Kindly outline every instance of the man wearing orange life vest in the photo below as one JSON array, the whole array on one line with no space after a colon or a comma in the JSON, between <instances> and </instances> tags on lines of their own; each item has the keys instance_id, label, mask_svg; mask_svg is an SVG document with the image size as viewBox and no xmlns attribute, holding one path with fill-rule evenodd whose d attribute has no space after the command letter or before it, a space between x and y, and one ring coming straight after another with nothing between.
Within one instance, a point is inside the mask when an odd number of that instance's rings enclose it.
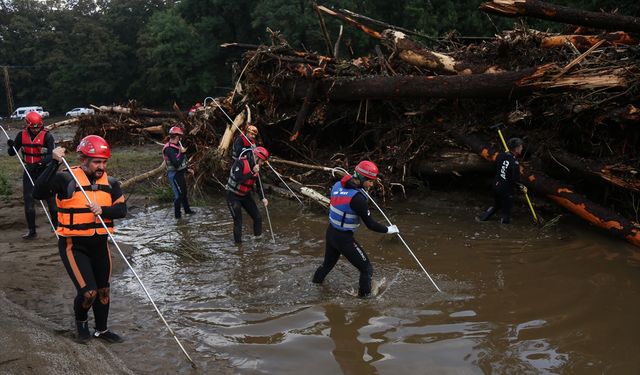
<instances>
[{"instance_id":1,"label":"man wearing orange life vest","mask_svg":"<svg viewBox=\"0 0 640 375\"><path fill-rule=\"evenodd\" d=\"M35 181L44 170L52 161L52 151L55 146L54 138L44 127L41 115L36 112L30 112L25 116L26 128L19 132L14 140L7 140L9 156L15 156L15 150L21 150L22 155L22 159L31 178ZM32 197L33 185L26 172L23 172L23 187L24 207L25 215L28 227L28 231L22 238L29 240L37 237L36 229L34 201ZM56 226L56 222L57 210L52 197L46 200L48 206L53 225Z\"/></svg>"},{"instance_id":2,"label":"man wearing orange life vest","mask_svg":"<svg viewBox=\"0 0 640 375\"><path fill-rule=\"evenodd\" d=\"M79 342L86 343L91 337L88 324L88 311L92 307L95 320L95 330L92 336L112 343L124 341L120 336L108 330L107 324L110 298L111 256L107 241L109 236L97 217L101 216L109 231L113 233L113 220L124 217L128 213L119 181L106 175L106 167L110 154L109 144L100 136L91 135L82 139L77 148L80 161L80 165L61 172L56 172L66 150L60 147L53 149L53 161L36 181L33 196L38 199L44 199L55 195L58 206L58 216L59 252L64 265L77 291L74 303L74 310ZM93 203L89 204L74 180L74 175Z\"/></svg>"},{"instance_id":3,"label":"man wearing orange life vest","mask_svg":"<svg viewBox=\"0 0 640 375\"><path fill-rule=\"evenodd\" d=\"M233 231L234 241L238 244L242 242L242 208L244 208L253 220L253 230L256 237L262 235L262 218L257 206L251 195L251 191L254 184L257 184L257 191L264 205L268 206L268 200L265 198L259 177L260 166L269 158L269 152L263 147L257 147L254 149L248 149L239 155L239 158L233 163L228 181L226 186L227 194L227 203L234 221L234 226Z\"/></svg>"}]
</instances>

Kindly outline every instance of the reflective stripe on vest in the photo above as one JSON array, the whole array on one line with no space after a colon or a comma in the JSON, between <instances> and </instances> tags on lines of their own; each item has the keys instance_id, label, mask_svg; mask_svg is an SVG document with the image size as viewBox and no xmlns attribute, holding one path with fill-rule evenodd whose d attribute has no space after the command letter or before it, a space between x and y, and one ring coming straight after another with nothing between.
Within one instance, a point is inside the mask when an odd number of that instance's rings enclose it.
<instances>
[{"instance_id":1,"label":"reflective stripe on vest","mask_svg":"<svg viewBox=\"0 0 640 375\"><path fill-rule=\"evenodd\" d=\"M226 190L234 192L236 195L243 196L250 192L257 178L253 174L248 159L245 157L243 157L236 161L232 167L228 181L226 186ZM234 169L239 168L238 164L241 162L242 164L242 175L252 174L252 176L246 180L241 184L236 181L234 175Z\"/></svg>"},{"instance_id":2,"label":"reflective stripe on vest","mask_svg":"<svg viewBox=\"0 0 640 375\"><path fill-rule=\"evenodd\" d=\"M177 150L177 155L175 156L179 159L181 155L180 152L180 147L177 145L170 142L167 142L163 147L162 151L163 159L164 159L166 163L165 164L167 168L167 170L182 170L187 168L187 161L186 157L184 158L178 168L174 167L172 163L169 160L168 156L164 152L168 147L173 148Z\"/></svg>"},{"instance_id":3,"label":"reflective stripe on vest","mask_svg":"<svg viewBox=\"0 0 640 375\"><path fill-rule=\"evenodd\" d=\"M350 205L353 198L361 190L357 189L344 188L340 180L333 185L331 193L329 216L329 223L334 228L341 231L354 231L360 226L360 218L352 209Z\"/></svg>"},{"instance_id":4,"label":"reflective stripe on vest","mask_svg":"<svg viewBox=\"0 0 640 375\"><path fill-rule=\"evenodd\" d=\"M29 132L27 129L23 129L21 137L22 149L22 153L23 159L26 164L36 164L40 163L43 159L43 157L47 154L48 150L44 145L45 143L46 129L44 129L37 134L35 138L31 140Z\"/></svg>"},{"instance_id":5,"label":"reflective stripe on vest","mask_svg":"<svg viewBox=\"0 0 640 375\"><path fill-rule=\"evenodd\" d=\"M83 194L78 186L76 186L73 195L68 199L60 199L56 196L56 203L58 207L58 227L56 231L59 235L67 237L76 236L91 236L95 234L105 235L107 233L97 217L86 207L87 201ZM89 197L92 202L96 203L102 207L109 207L113 205L111 194L111 188L108 182L108 177L106 171L92 186L83 170L79 167L74 167L69 171L74 175ZM110 219L102 218L110 232L113 233L113 221Z\"/></svg>"}]
</instances>

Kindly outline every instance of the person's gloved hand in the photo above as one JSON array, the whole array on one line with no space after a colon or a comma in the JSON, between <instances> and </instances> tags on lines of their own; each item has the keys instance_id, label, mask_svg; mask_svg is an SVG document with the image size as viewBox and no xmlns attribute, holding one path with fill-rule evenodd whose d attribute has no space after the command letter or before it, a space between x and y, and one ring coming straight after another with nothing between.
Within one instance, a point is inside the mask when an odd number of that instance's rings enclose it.
<instances>
[{"instance_id":1,"label":"person's gloved hand","mask_svg":"<svg viewBox=\"0 0 640 375\"><path fill-rule=\"evenodd\" d=\"M395 234L399 233L399 230L397 226L395 225L391 225L387 227L387 234Z\"/></svg>"},{"instance_id":2,"label":"person's gloved hand","mask_svg":"<svg viewBox=\"0 0 640 375\"><path fill-rule=\"evenodd\" d=\"M523 184L518 184L519 189L524 193L527 193L528 191L527 187Z\"/></svg>"},{"instance_id":3,"label":"person's gloved hand","mask_svg":"<svg viewBox=\"0 0 640 375\"><path fill-rule=\"evenodd\" d=\"M14 140L10 139L8 139L7 142L7 144L9 148L13 148L14 146Z\"/></svg>"}]
</instances>

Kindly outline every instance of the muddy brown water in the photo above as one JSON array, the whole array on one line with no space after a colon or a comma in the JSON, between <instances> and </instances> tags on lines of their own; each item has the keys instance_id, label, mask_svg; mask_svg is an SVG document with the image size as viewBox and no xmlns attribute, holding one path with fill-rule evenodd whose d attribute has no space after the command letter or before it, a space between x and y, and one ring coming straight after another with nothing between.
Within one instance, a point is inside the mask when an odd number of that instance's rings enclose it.
<instances>
[{"instance_id":1,"label":"muddy brown water","mask_svg":"<svg viewBox=\"0 0 640 375\"><path fill-rule=\"evenodd\" d=\"M639 261L634 248L568 218L544 230L534 227L523 208L512 225L476 222L473 217L479 210L468 202L480 205L489 200L436 192L430 197L397 203L384 208L443 292L437 292L398 239L361 228L356 236L373 262L375 279L386 278L386 286L376 298L358 300L346 292L357 287L358 272L342 258L321 287L310 282L312 274L322 260L327 214L314 208L301 209L296 204L275 198L269 206L277 243L271 243L266 221L264 238L255 240L249 235L250 221L245 217L245 242L240 248L232 243L230 215L221 196L210 197L197 215L175 222L170 207L133 208L130 218L119 221L117 239L167 319L200 368L192 370L133 277L120 260L113 275L110 326L128 341L110 347L138 374L176 373L189 374L499 374L636 374L640 372L639 344L640 282ZM37 240L35 248L51 247L50 254L36 257L8 246L15 263L4 268L20 271L36 267L30 284L7 283L11 299L66 327L73 333L71 302L75 293L60 263L50 237ZM19 232L10 232L9 244L19 240Z\"/></svg>"},{"instance_id":2,"label":"muddy brown water","mask_svg":"<svg viewBox=\"0 0 640 375\"><path fill-rule=\"evenodd\" d=\"M386 278L388 284L377 297L365 300L351 297L346 291L357 286L357 271L343 259L320 287L309 282L312 274L323 258L326 215L314 209L302 209L290 202L274 200L269 207L277 242L271 243L268 229L262 240L251 239L245 224L245 242L240 248L231 243L231 220L222 199L212 200L209 207L200 207L199 215L175 223L168 207L151 207L120 223L119 239L133 245L131 260L167 317L193 354L203 373L217 358L229 360L236 374L299 374L422 374L426 373L459 374L503 373L632 374L640 372L639 344L640 274L632 246L604 236L570 220L542 230L531 225L524 210L513 225L502 226L496 222L478 223L473 219L475 208L460 208L446 199L427 198L393 205L385 211L398 224L406 241L444 292L438 294L399 240L363 229L356 235L374 264L374 279ZM166 335L129 270L114 276L115 297L129 302L114 302L112 324L123 328L130 341L125 348L143 358L150 355L147 343L153 338L154 355L173 358L161 368L141 364L140 371L191 372L174 342Z\"/></svg>"}]
</instances>

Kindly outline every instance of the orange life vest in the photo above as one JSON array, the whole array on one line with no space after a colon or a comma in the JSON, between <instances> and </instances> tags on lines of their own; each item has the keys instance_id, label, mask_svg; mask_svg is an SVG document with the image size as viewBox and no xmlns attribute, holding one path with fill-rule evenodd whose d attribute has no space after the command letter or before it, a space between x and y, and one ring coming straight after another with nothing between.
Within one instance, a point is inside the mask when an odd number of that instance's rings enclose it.
<instances>
[{"instance_id":1,"label":"orange life vest","mask_svg":"<svg viewBox=\"0 0 640 375\"><path fill-rule=\"evenodd\" d=\"M90 210L87 206L87 200L77 185L73 194L69 199L60 199L56 196L56 201L58 208L58 227L56 231L60 236L68 237L79 236L91 236L95 234L105 235L107 233L97 217ZM108 177L106 172L97 180L92 187L84 171L79 167L72 167L70 171L76 178L91 200L102 207L113 205L111 194L111 187L108 182ZM102 218L110 233L113 233L113 221L110 219Z\"/></svg>"},{"instance_id":2,"label":"orange life vest","mask_svg":"<svg viewBox=\"0 0 640 375\"><path fill-rule=\"evenodd\" d=\"M44 147L44 142L47 130L45 129L41 130L35 137L32 141L29 131L27 129L23 129L21 138L23 159L25 163L31 165L40 163L48 151L46 147Z\"/></svg>"}]
</instances>

